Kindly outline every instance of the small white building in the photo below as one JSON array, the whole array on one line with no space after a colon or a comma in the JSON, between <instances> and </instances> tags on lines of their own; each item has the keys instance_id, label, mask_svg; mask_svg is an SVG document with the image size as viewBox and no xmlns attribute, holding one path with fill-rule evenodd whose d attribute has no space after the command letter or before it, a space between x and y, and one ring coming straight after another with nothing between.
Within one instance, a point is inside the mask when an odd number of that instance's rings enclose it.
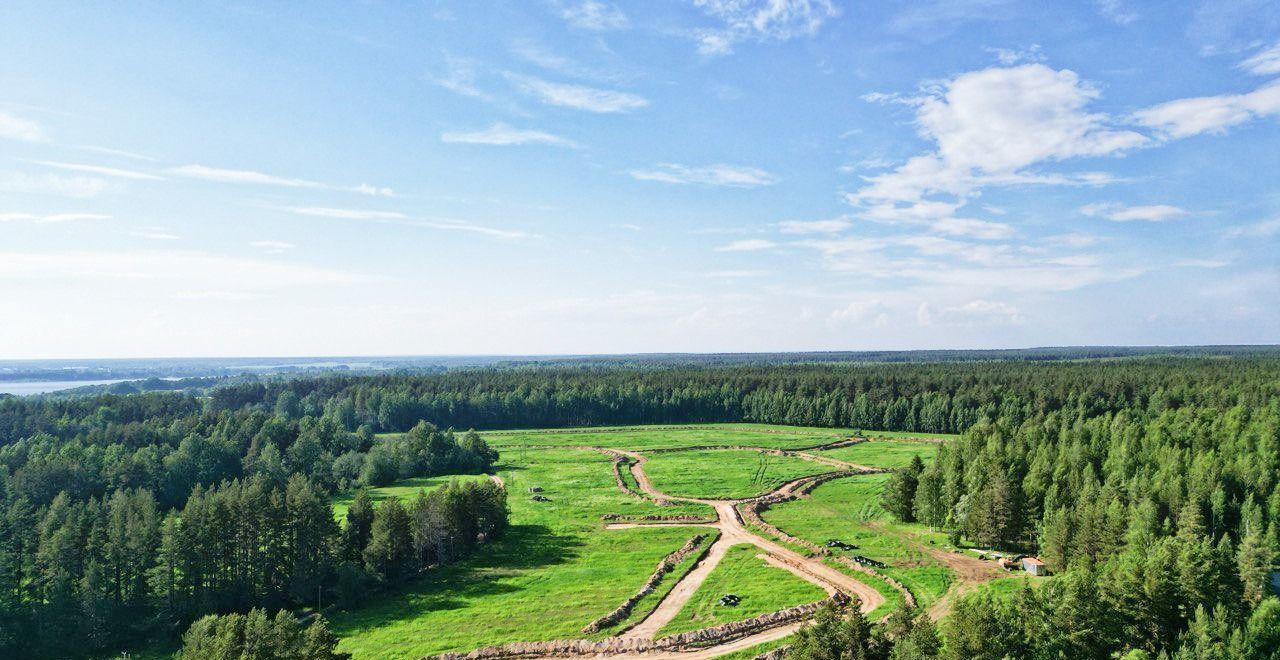
<instances>
[{"instance_id":1,"label":"small white building","mask_svg":"<svg viewBox=\"0 0 1280 660\"><path fill-rule=\"evenodd\" d=\"M1048 574L1047 568L1044 562L1034 557L1024 557L1021 562L1023 570L1028 573L1035 576L1043 576Z\"/></svg>"}]
</instances>

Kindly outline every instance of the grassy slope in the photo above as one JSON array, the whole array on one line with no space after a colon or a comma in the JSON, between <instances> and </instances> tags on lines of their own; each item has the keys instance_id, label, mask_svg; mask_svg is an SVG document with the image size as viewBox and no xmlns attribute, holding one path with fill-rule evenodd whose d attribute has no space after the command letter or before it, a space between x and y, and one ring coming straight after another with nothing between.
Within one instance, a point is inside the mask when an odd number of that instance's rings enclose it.
<instances>
[{"instance_id":1,"label":"grassy slope","mask_svg":"<svg viewBox=\"0 0 1280 660\"><path fill-rule=\"evenodd\" d=\"M659 508L618 491L607 458L594 452L566 450L530 451L527 463L517 463L507 454L499 471L508 484L513 525L505 538L470 560L431 571L399 594L385 596L358 610L332 614L333 629L343 639L339 649L354 653L357 658L410 658L450 650L462 651L507 642L579 637L581 627L617 606L641 585L662 557L680 547L695 531L683 528L603 530L599 518L606 513L640 514L680 512L707 513L706 507L690 506ZM531 502L526 488L540 485L551 502Z\"/></svg>"},{"instance_id":2,"label":"grassy slope","mask_svg":"<svg viewBox=\"0 0 1280 660\"><path fill-rule=\"evenodd\" d=\"M951 581L951 571L926 554L906 544L902 539L908 532L922 534L921 543L932 541L940 546L945 543L945 535L939 533L929 534L923 526L896 523L878 506L879 496L888 475L878 474L840 479L817 487L810 498L780 504L765 512L763 518L790 534L821 544L832 537L858 546L859 550L841 553L858 554L882 561L890 566L884 572L902 581L916 596L921 606L926 606L944 594ZM874 530L863 523L875 521L878 527Z\"/></svg>"},{"instance_id":3,"label":"grassy slope","mask_svg":"<svg viewBox=\"0 0 1280 660\"><path fill-rule=\"evenodd\" d=\"M383 487L369 488L369 497L375 504L389 498L396 497L407 503L417 496L420 491L430 491L455 479L466 481L476 481L490 478L486 475L445 475L441 476L415 478L399 481ZM348 509L356 494L352 491L335 495L331 500L335 515L340 521L344 520Z\"/></svg>"},{"instance_id":4,"label":"grassy slope","mask_svg":"<svg viewBox=\"0 0 1280 660\"><path fill-rule=\"evenodd\" d=\"M742 544L732 547L677 616L658 633L659 637L745 619L792 606L819 600L827 595L822 589L781 568L767 564L759 555L761 551L753 545ZM726 593L736 594L743 600L735 607L719 606L717 600Z\"/></svg>"},{"instance_id":5,"label":"grassy slope","mask_svg":"<svg viewBox=\"0 0 1280 660\"><path fill-rule=\"evenodd\" d=\"M926 464L932 461L936 455L937 449L932 444L888 440L882 441L877 440L816 452L835 458L871 467L894 468L903 467L909 464L914 456L918 455Z\"/></svg>"},{"instance_id":6,"label":"grassy slope","mask_svg":"<svg viewBox=\"0 0 1280 660\"><path fill-rule=\"evenodd\" d=\"M832 471L833 467L794 457L766 455L758 452L743 450L692 450L688 451L650 454L644 470L657 489L670 495L703 498L743 498L769 491L788 481L802 476Z\"/></svg>"}]
</instances>

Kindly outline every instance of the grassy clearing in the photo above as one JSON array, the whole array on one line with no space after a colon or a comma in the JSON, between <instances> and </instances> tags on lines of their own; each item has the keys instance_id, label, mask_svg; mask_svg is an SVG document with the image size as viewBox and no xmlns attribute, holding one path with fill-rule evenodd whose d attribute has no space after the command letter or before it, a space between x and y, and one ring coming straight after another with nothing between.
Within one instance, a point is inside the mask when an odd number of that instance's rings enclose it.
<instances>
[{"instance_id":1,"label":"grassy clearing","mask_svg":"<svg viewBox=\"0 0 1280 660\"><path fill-rule=\"evenodd\" d=\"M710 515L709 507L686 505L660 508L622 493L614 482L608 457L589 451L551 450L530 453L523 463L505 455L501 474L509 488L512 526L505 538L467 561L434 570L399 593L381 597L355 611L331 613L333 629L342 639L340 649L361 658L414 658L445 651L463 651L507 642L579 637L582 626L613 609L641 585L662 557L683 545L694 532L679 527L603 530L599 517L607 513L634 515L683 512ZM526 489L540 485L551 502L531 502Z\"/></svg>"},{"instance_id":2,"label":"grassy clearing","mask_svg":"<svg viewBox=\"0 0 1280 660\"><path fill-rule=\"evenodd\" d=\"M648 616L687 573L692 570L701 556L701 552L705 550L719 538L719 531L712 531L699 547L699 551L693 553L687 557L663 578L655 591L647 595L635 604L629 616L615 625L597 634L592 638L602 638L617 634L625 628L638 623Z\"/></svg>"},{"instance_id":3,"label":"grassy clearing","mask_svg":"<svg viewBox=\"0 0 1280 660\"><path fill-rule=\"evenodd\" d=\"M1053 576L1034 578L1024 574L1012 573L1008 576L997 578L981 584L975 588L974 593L986 593L998 598L1006 598L1017 592L1025 585L1037 590L1044 586Z\"/></svg>"},{"instance_id":4,"label":"grassy clearing","mask_svg":"<svg viewBox=\"0 0 1280 660\"><path fill-rule=\"evenodd\" d=\"M901 581L914 593L921 606L927 606L945 593L953 578L950 569L906 541L911 534L917 542L945 545L946 539L943 533L930 533L922 526L894 522L879 506L879 495L889 475L877 474L838 479L823 485L814 490L810 498L783 503L764 512L763 519L791 534L819 544L834 538L856 545L860 549L843 554L860 554L886 563L889 567L883 572Z\"/></svg>"},{"instance_id":5,"label":"grassy clearing","mask_svg":"<svg viewBox=\"0 0 1280 660\"><path fill-rule=\"evenodd\" d=\"M918 455L927 464L934 460L937 451L935 446L923 443L896 441L881 441L877 440L821 451L816 453L851 462L872 467L891 468L903 467L909 464L914 456Z\"/></svg>"},{"instance_id":6,"label":"grassy clearing","mask_svg":"<svg viewBox=\"0 0 1280 660\"><path fill-rule=\"evenodd\" d=\"M772 490L786 482L803 476L832 471L831 467L803 459L787 456L774 456L747 450L692 450L687 451L650 454L644 470L658 490L670 495L700 498L725 499L746 498Z\"/></svg>"},{"instance_id":7,"label":"grassy clearing","mask_svg":"<svg viewBox=\"0 0 1280 660\"><path fill-rule=\"evenodd\" d=\"M861 435L868 438L880 438L895 439L900 438L942 441L958 439L960 434L934 433L903 431L886 431L862 430Z\"/></svg>"},{"instance_id":8,"label":"grassy clearing","mask_svg":"<svg viewBox=\"0 0 1280 660\"><path fill-rule=\"evenodd\" d=\"M703 425L672 426L597 427L580 429L509 431L497 431L482 433L488 443L498 447L529 446L594 446L637 450L729 445L775 448L789 448L808 447L850 437L850 431L843 429L827 429L755 424L707 424Z\"/></svg>"},{"instance_id":9,"label":"grassy clearing","mask_svg":"<svg viewBox=\"0 0 1280 660\"><path fill-rule=\"evenodd\" d=\"M657 633L660 637L746 619L792 606L819 600L825 597L825 591L781 568L768 564L760 557L761 551L752 544L740 544L732 547L677 616ZM720 606L717 601L721 596L732 593L740 597L742 601L736 606Z\"/></svg>"},{"instance_id":10,"label":"grassy clearing","mask_svg":"<svg viewBox=\"0 0 1280 660\"><path fill-rule=\"evenodd\" d=\"M449 482L454 479L465 481L476 481L488 479L488 475L444 475L440 476L415 478L399 481L389 485L368 489L370 499L375 505L384 500L396 497L406 503L415 498L420 491L430 491ZM356 492L352 491L333 496L331 502L336 516L340 521L345 520L346 513L351 503L355 499Z\"/></svg>"}]
</instances>

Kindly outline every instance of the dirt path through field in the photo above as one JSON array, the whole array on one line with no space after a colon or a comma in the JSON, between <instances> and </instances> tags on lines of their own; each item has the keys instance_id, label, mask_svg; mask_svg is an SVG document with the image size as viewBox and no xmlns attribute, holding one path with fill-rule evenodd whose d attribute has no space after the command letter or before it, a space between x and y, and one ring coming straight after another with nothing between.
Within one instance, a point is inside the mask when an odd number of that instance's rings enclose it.
<instances>
[{"instance_id":1,"label":"dirt path through field","mask_svg":"<svg viewBox=\"0 0 1280 660\"><path fill-rule=\"evenodd\" d=\"M721 535L699 565L679 581L655 609L638 624L626 632L623 637L651 637L675 618L731 547L740 544L751 544L765 552L776 566L784 568L800 578L818 585L830 593L838 590L859 597L863 612L869 612L884 602L884 597L870 586L814 558L807 557L754 533L745 526L736 507L741 500L713 500L673 496L658 490L649 479L644 469L647 458L641 453L623 450L613 450L632 459L629 468L641 491L658 500L694 502L712 506L717 515L717 522L709 525L720 530ZM787 482L768 495L789 494L812 479L813 475ZM732 651L713 647L723 653ZM686 653L677 657L691 657Z\"/></svg>"},{"instance_id":2,"label":"dirt path through field","mask_svg":"<svg viewBox=\"0 0 1280 660\"><path fill-rule=\"evenodd\" d=\"M746 527L736 506L742 502L779 495L792 495L816 478L830 477L831 473L801 477L783 484L769 493L751 498L731 500L698 499L668 495L655 487L644 470L647 457L639 452L613 448L575 447L631 458L628 468L640 490L655 501L681 501L710 505L718 518L713 522L691 522L657 521L651 524L627 522L605 524L605 529L626 529L644 526L668 526L708 527L720 530L720 535L695 567L679 579L653 610L637 623L619 635L618 639L651 639L677 616L734 545L751 544L763 551L766 561L824 589L829 595L838 592L858 597L862 612L870 612L886 600L876 589L814 558L805 556L757 534ZM610 654L608 658L645 658L651 660L705 660L783 638L794 633L804 625L803 621L781 625L723 643L685 651L664 651L648 653L627 652ZM788 454L853 472L879 470L802 451L789 451ZM500 477L490 475L496 483L503 484ZM775 452L779 451L757 447L758 451Z\"/></svg>"}]
</instances>

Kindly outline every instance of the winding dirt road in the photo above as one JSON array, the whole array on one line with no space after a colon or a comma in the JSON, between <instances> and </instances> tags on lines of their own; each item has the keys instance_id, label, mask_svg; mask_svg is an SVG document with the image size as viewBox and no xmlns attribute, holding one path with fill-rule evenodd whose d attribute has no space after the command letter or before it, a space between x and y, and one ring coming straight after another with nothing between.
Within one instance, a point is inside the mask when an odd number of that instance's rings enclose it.
<instances>
[{"instance_id":1,"label":"winding dirt road","mask_svg":"<svg viewBox=\"0 0 1280 660\"><path fill-rule=\"evenodd\" d=\"M859 597L862 611L869 612L884 602L884 598L878 591L814 558L807 557L754 533L745 526L736 507L742 500L715 500L681 497L665 494L653 485L644 470L645 456L637 452L613 449L633 460L629 468L640 489L655 500L694 502L711 506L717 514L717 522L688 525L717 528L721 533L701 562L680 580L650 614L622 634L623 638L651 638L677 615L727 553L730 547L740 544L751 544L762 550L774 565L784 568L799 577L820 586L830 594L838 591ZM669 657L690 658L711 657L775 639L776 630L770 630L744 639L694 652L672 653ZM789 494L818 475L812 475L788 482L763 497L780 493ZM849 469L869 469L833 459L819 461ZM752 640L747 646L739 645L746 640ZM606 527L620 528L626 523Z\"/></svg>"}]
</instances>

